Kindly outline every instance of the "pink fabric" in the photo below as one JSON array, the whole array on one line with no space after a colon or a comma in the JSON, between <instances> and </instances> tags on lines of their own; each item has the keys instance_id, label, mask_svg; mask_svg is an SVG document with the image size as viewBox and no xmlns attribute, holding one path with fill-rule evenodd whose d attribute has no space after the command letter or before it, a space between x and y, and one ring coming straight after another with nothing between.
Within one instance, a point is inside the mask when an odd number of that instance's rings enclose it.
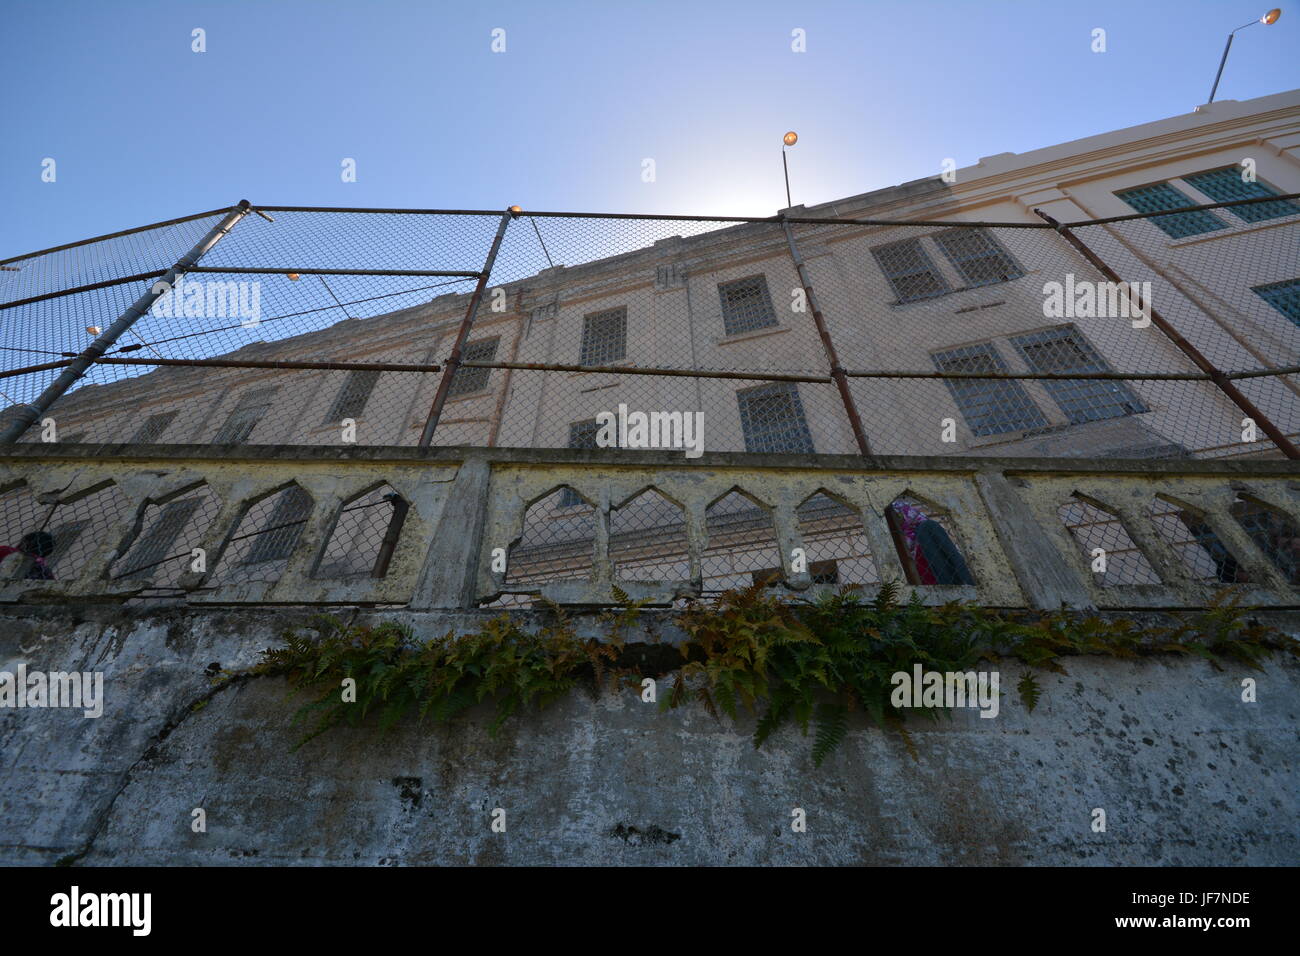
<instances>
[{"instance_id":1,"label":"pink fabric","mask_svg":"<svg viewBox=\"0 0 1300 956\"><path fill-rule=\"evenodd\" d=\"M900 501L894 502L892 506L902 519L901 528L909 554L912 558L921 584L935 584L937 580L917 543L917 531L922 522L929 520L928 516L918 508Z\"/></svg>"}]
</instances>

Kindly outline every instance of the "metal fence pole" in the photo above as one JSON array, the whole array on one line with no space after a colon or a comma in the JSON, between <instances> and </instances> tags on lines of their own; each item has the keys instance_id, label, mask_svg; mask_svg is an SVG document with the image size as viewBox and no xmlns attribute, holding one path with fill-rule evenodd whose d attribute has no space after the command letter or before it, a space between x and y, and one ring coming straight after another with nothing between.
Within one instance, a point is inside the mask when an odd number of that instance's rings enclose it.
<instances>
[{"instance_id":1,"label":"metal fence pole","mask_svg":"<svg viewBox=\"0 0 1300 956\"><path fill-rule=\"evenodd\" d=\"M157 300L176 284L176 279L188 271L251 210L248 200L241 200L184 256L165 273L78 356L72 360L60 375L29 405L22 407L13 420L0 434L0 445L14 444L41 415L80 378L95 361L102 356L135 321L147 312Z\"/></svg>"},{"instance_id":2,"label":"metal fence pole","mask_svg":"<svg viewBox=\"0 0 1300 956\"><path fill-rule=\"evenodd\" d=\"M817 330L822 342L830 367L830 374L837 387L848 417L859 450L862 455L872 454L856 405L849 389L848 379L840 362L819 306L805 265L798 250L790 223L783 219L782 224L788 244L792 260L795 267Z\"/></svg>"},{"instance_id":3,"label":"metal fence pole","mask_svg":"<svg viewBox=\"0 0 1300 956\"><path fill-rule=\"evenodd\" d=\"M1300 449L1246 396L1236 387L1228 376L1209 361L1207 357L1181 335L1168 321L1163 318L1150 302L1142 303L1153 324L1158 328L1205 373L1216 386L1250 418L1254 421L1288 459L1300 459ZM1124 282L1095 252L1066 226L1038 208L1035 213L1045 220L1110 281L1120 285Z\"/></svg>"},{"instance_id":4,"label":"metal fence pole","mask_svg":"<svg viewBox=\"0 0 1300 956\"><path fill-rule=\"evenodd\" d=\"M445 364L445 370L438 386L429 415L418 443L419 448L430 447L455 375L461 363L462 350L473 324L485 289L495 262L508 223L517 214L512 207L503 213L475 289L471 297L466 314L460 326L450 355Z\"/></svg>"}]
</instances>

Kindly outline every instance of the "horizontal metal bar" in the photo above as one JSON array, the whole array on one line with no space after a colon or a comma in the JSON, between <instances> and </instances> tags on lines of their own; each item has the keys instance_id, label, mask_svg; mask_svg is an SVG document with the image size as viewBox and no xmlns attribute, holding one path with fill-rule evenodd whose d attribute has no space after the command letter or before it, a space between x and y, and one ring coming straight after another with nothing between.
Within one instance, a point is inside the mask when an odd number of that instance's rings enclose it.
<instances>
[{"instance_id":1,"label":"horizontal metal bar","mask_svg":"<svg viewBox=\"0 0 1300 956\"><path fill-rule=\"evenodd\" d=\"M782 217L778 215L759 217L708 215L616 213L548 211L525 211L518 213L519 217L662 221L778 224L783 221L798 224L855 225L881 225L996 227L1027 229L1052 228L1040 222L999 222L977 221L864 219L809 217ZM398 214L500 216L499 212L480 210L456 210L344 207L259 206L254 208L270 211Z\"/></svg>"},{"instance_id":2,"label":"horizontal metal bar","mask_svg":"<svg viewBox=\"0 0 1300 956\"><path fill-rule=\"evenodd\" d=\"M772 381L787 381L826 384L834 382L830 376L769 371L703 370L624 366L589 366L566 364L462 361L461 367L471 368L557 372ZM443 371L444 365L375 362L271 360L128 358L110 356L98 359L98 364L180 367L184 366L277 369L416 372L429 373ZM846 370L846 376L861 378L1038 380L1210 381L1207 373L1131 373L1109 372L1070 373L946 372L936 371ZM1226 377L1234 379L1269 377L1300 373L1300 364L1272 369L1249 370L1227 373ZM0 378L65 366L68 362L54 362L1 373Z\"/></svg>"},{"instance_id":3,"label":"horizontal metal bar","mask_svg":"<svg viewBox=\"0 0 1300 956\"><path fill-rule=\"evenodd\" d=\"M164 276L167 270L158 270L70 288L12 301L0 303L0 310L94 290Z\"/></svg>"},{"instance_id":4,"label":"horizontal metal bar","mask_svg":"<svg viewBox=\"0 0 1300 956\"><path fill-rule=\"evenodd\" d=\"M105 357L99 359L97 364L163 366L193 366L198 367L327 370L354 371L440 372L443 366L437 365L372 362L297 361L289 360L241 360L217 358L208 359L125 358Z\"/></svg>"},{"instance_id":5,"label":"horizontal metal bar","mask_svg":"<svg viewBox=\"0 0 1300 956\"><path fill-rule=\"evenodd\" d=\"M846 370L846 376L862 378L978 379L1009 380L1116 380L1155 381L1165 380L1212 381L1211 376L1203 372L1168 373L1074 372L954 372L936 371ZM1246 378L1276 376L1300 372L1300 366L1289 366L1279 368L1244 371L1226 374L1227 378Z\"/></svg>"},{"instance_id":6,"label":"horizontal metal bar","mask_svg":"<svg viewBox=\"0 0 1300 956\"><path fill-rule=\"evenodd\" d=\"M1105 224L1179 214L1189 212L1232 207L1288 200L1300 199L1300 193L1290 193L1279 195L1188 206L1170 210L1130 214L1103 218L1061 223L1064 228Z\"/></svg>"},{"instance_id":7,"label":"horizontal metal bar","mask_svg":"<svg viewBox=\"0 0 1300 956\"><path fill-rule=\"evenodd\" d=\"M12 370L0 371L0 378L6 378L48 370L66 367L76 357L74 353L68 360L45 363Z\"/></svg>"},{"instance_id":8,"label":"horizontal metal bar","mask_svg":"<svg viewBox=\"0 0 1300 956\"><path fill-rule=\"evenodd\" d=\"M76 241L6 259L0 260L0 264L7 264L33 258L55 252L138 233L153 229L165 227L199 219L229 213L238 207L231 206L194 214L174 219L162 221L121 231Z\"/></svg>"},{"instance_id":9,"label":"horizontal metal bar","mask_svg":"<svg viewBox=\"0 0 1300 956\"><path fill-rule=\"evenodd\" d=\"M832 382L830 376L808 375L781 372L648 368L632 366L591 366L563 364L503 362L482 362L465 360L460 363L461 368L472 368L616 374L680 377L828 383Z\"/></svg>"},{"instance_id":10,"label":"horizontal metal bar","mask_svg":"<svg viewBox=\"0 0 1300 956\"><path fill-rule=\"evenodd\" d=\"M192 268L189 273L253 274L346 275L407 276L416 277L454 277L478 279L480 273L476 271L357 269L282 267L209 266Z\"/></svg>"}]
</instances>

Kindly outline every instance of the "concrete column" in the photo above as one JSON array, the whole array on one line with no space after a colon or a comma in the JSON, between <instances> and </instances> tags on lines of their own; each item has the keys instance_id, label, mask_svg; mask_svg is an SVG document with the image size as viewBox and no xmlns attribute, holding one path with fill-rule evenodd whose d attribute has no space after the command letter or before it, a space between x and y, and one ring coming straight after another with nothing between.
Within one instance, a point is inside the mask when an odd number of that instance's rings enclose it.
<instances>
[{"instance_id":1,"label":"concrete column","mask_svg":"<svg viewBox=\"0 0 1300 956\"><path fill-rule=\"evenodd\" d=\"M463 608L473 608L477 590L491 474L491 464L484 458L470 457L461 464L445 503L416 585L415 594L409 606L413 610Z\"/></svg>"},{"instance_id":2,"label":"concrete column","mask_svg":"<svg viewBox=\"0 0 1300 956\"><path fill-rule=\"evenodd\" d=\"M1095 605L1084 584L1062 558L1059 552L1007 478L1001 473L983 472L975 475L975 482L1002 545L1022 590L1032 607L1044 610L1058 610L1064 603L1075 609L1094 609Z\"/></svg>"}]
</instances>

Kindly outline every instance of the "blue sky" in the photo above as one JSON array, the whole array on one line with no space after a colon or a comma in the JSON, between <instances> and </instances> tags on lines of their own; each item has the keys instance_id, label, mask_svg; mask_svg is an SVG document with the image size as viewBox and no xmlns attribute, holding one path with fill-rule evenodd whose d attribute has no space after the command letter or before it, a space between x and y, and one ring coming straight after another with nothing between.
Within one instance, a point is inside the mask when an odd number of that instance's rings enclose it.
<instances>
[{"instance_id":1,"label":"blue sky","mask_svg":"<svg viewBox=\"0 0 1300 956\"><path fill-rule=\"evenodd\" d=\"M779 136L792 127L802 138L790 155L794 202L816 203L937 173L945 156L963 166L1000 151L1018 152L1189 111L1206 100L1227 32L1265 12L1266 2L1227 0L912 2L619 2L439 3L428 0L230 0L226 2L10 0L0 22L6 110L0 152L0 257L234 203L497 209L516 202L531 209L768 215L784 205ZM1244 99L1300 87L1300 8L1239 33L1217 98ZM1091 52L1091 31L1107 30L1107 53ZM807 53L791 52L791 30L806 30ZM191 29L205 29L207 52L191 52ZM356 159L357 182L341 182L342 159ZM506 53L492 53L492 29L505 29ZM57 181L41 182L44 158L57 161ZM645 157L656 160L655 182L641 181Z\"/></svg>"}]
</instances>

